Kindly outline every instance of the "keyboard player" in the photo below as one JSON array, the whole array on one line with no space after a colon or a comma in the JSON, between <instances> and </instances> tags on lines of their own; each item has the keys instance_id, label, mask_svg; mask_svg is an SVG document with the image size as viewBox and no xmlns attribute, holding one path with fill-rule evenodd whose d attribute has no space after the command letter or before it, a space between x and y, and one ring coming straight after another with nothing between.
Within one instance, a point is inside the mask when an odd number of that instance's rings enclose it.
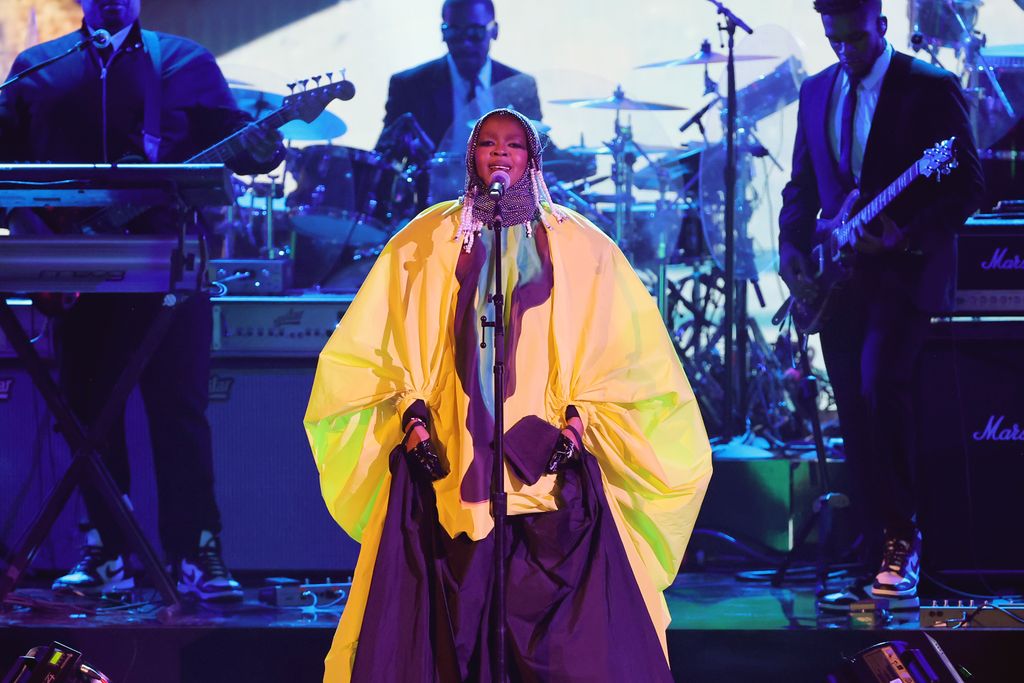
<instances>
[{"instance_id":1,"label":"keyboard player","mask_svg":"<svg viewBox=\"0 0 1024 683\"><path fill-rule=\"evenodd\" d=\"M198 44L182 37L143 30L139 21L141 0L81 0L85 20L79 30L26 50L16 58L11 75L69 50L81 41L96 37L83 49L45 67L0 92L0 162L118 163L143 162L181 162L244 127L244 153L227 162L234 172L248 174L271 171L284 157L279 134L258 128L237 108L213 55ZM212 320L209 298L195 295L180 306L170 328L141 377L140 384L155 459L161 544L176 574L178 590L208 601L240 600L243 592L224 564L219 541L220 517L214 494L210 427L206 417ZM146 294L83 295L58 321L60 385L80 421L93 423L123 365L123 359L137 346L161 304L161 296ZM82 490L88 517L80 562L54 583L54 590L93 595L133 586L133 577L124 569L128 547L96 491ZM121 417L105 439L104 459L122 491L129 491L129 468L122 407ZM153 233L176 228L175 213L151 212L130 226L130 231Z\"/></svg>"}]
</instances>

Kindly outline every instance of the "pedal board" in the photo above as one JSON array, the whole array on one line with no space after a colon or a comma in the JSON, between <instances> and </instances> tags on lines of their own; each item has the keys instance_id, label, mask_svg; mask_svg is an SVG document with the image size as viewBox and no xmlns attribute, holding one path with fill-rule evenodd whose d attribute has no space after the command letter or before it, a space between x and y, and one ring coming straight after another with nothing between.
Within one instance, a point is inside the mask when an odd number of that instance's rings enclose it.
<instances>
[{"instance_id":1,"label":"pedal board","mask_svg":"<svg viewBox=\"0 0 1024 683\"><path fill-rule=\"evenodd\" d=\"M973 600L966 602L960 600L954 605L948 600L944 600L941 605L936 599L931 605L921 607L920 623L923 628L944 628L948 627L967 628L1024 628L1024 603L1016 603L1000 600L977 603Z\"/></svg>"},{"instance_id":2,"label":"pedal board","mask_svg":"<svg viewBox=\"0 0 1024 683\"><path fill-rule=\"evenodd\" d=\"M328 582L319 583L301 582L294 579L276 577L267 579L268 585L261 588L259 592L259 601L277 607L317 607L336 606L346 603L351 587L351 582Z\"/></svg>"}]
</instances>

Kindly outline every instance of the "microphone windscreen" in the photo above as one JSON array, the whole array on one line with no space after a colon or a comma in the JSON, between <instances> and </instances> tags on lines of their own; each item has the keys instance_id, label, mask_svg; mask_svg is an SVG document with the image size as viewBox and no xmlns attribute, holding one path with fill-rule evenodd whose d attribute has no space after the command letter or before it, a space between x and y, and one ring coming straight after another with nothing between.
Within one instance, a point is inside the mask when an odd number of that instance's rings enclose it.
<instances>
[{"instance_id":1,"label":"microphone windscreen","mask_svg":"<svg viewBox=\"0 0 1024 683\"><path fill-rule=\"evenodd\" d=\"M511 179L508 173L504 171L500 170L493 172L490 178L490 184L493 185L499 182L504 187L508 187L511 183Z\"/></svg>"}]
</instances>

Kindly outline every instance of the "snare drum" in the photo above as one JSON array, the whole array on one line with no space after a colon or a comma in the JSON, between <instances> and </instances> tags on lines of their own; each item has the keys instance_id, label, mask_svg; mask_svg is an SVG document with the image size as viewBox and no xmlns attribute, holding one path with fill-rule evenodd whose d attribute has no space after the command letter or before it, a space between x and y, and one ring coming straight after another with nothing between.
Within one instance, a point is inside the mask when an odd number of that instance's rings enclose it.
<instances>
[{"instance_id":1,"label":"snare drum","mask_svg":"<svg viewBox=\"0 0 1024 683\"><path fill-rule=\"evenodd\" d=\"M383 243L405 212L401 209L413 191L406 177L387 163L375 152L340 146L318 145L304 148L291 172L298 186L287 198L290 220L295 231L327 243L348 246L364 246Z\"/></svg>"}]
</instances>

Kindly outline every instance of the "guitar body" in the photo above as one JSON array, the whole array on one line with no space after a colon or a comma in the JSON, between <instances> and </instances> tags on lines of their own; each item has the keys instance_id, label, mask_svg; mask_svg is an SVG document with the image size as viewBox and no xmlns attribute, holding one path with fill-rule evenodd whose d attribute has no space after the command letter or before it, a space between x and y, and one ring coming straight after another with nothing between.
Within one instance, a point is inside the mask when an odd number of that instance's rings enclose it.
<instances>
[{"instance_id":1,"label":"guitar body","mask_svg":"<svg viewBox=\"0 0 1024 683\"><path fill-rule=\"evenodd\" d=\"M818 295L813 299L794 298L791 312L797 328L804 334L815 334L822 329L832 315L832 307L839 291L853 275L854 253L836 244L836 237L839 229L847 225L850 218L856 214L860 204L860 193L855 188L846 198L835 218L818 220L811 253L811 263Z\"/></svg>"},{"instance_id":2,"label":"guitar body","mask_svg":"<svg viewBox=\"0 0 1024 683\"><path fill-rule=\"evenodd\" d=\"M919 177L940 179L957 167L955 152L956 137L951 137L925 150L921 158L913 164L880 193L867 202L862 202L859 190L854 190L847 196L835 217L827 220L819 220L815 232L811 254L811 267L817 292L813 300L791 296L787 304L794 323L803 334L819 333L831 316L837 294L852 277L857 256L853 248L853 239L857 227L870 225L888 205ZM881 236L884 243L896 248L903 237L898 228L888 227ZM784 314L785 306L779 313Z\"/></svg>"}]
</instances>

